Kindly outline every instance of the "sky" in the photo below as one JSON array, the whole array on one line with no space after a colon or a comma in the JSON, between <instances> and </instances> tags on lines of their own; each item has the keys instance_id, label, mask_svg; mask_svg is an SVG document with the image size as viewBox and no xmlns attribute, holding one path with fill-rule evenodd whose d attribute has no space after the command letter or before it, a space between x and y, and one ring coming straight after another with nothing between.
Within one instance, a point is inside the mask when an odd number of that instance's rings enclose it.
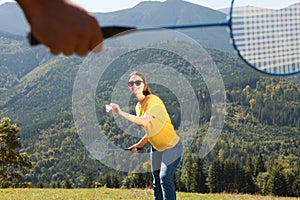
<instances>
[{"instance_id":1,"label":"sky","mask_svg":"<svg viewBox=\"0 0 300 200\"><path fill-rule=\"evenodd\" d=\"M73 2L78 4L90 12L110 12L118 10L120 10L133 7L139 3L143 1L139 0L107 0L103 1L97 0L72 0ZM294 3L299 2L299 0L235 0L235 5L240 6L250 5L248 4L255 6L269 8L280 8L285 7ZM230 4L231 0L186 0L186 1L204 6L214 9L226 8L230 6ZM14 2L11 0L0 0L0 5L6 2ZM165 0L160 0L163 1Z\"/></svg>"}]
</instances>

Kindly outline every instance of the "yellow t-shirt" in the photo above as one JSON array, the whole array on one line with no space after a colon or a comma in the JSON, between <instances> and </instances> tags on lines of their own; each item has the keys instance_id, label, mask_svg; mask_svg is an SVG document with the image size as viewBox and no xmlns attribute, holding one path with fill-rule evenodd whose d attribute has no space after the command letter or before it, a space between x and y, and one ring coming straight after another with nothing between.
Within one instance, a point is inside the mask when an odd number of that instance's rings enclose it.
<instances>
[{"instance_id":1,"label":"yellow t-shirt","mask_svg":"<svg viewBox=\"0 0 300 200\"><path fill-rule=\"evenodd\" d=\"M152 116L152 118L148 125L144 128L146 132L149 141L154 148L158 151L163 151L170 148L174 147L180 140L174 129L167 111L165 106L161 99L155 95L151 94L146 96L141 106L139 103L136 106L136 112L137 116L141 117L146 113Z\"/></svg>"}]
</instances>

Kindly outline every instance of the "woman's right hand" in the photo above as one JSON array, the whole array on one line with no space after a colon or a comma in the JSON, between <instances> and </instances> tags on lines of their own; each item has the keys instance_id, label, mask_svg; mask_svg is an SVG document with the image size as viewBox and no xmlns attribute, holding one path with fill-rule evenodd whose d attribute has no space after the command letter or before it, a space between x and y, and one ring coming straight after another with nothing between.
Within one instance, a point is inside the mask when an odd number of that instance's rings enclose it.
<instances>
[{"instance_id":1,"label":"woman's right hand","mask_svg":"<svg viewBox=\"0 0 300 200\"><path fill-rule=\"evenodd\" d=\"M108 105L112 108L112 112L113 110L116 114L120 114L121 112L121 110L118 104L112 103L111 103Z\"/></svg>"}]
</instances>

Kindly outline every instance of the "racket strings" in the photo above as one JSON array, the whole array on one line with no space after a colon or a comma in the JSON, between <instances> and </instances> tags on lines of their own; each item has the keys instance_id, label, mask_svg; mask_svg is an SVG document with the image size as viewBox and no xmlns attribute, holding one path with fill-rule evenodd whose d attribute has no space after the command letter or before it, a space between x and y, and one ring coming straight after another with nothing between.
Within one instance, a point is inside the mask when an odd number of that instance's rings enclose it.
<instances>
[{"instance_id":1,"label":"racket strings","mask_svg":"<svg viewBox=\"0 0 300 200\"><path fill-rule=\"evenodd\" d=\"M298 71L300 68L300 34L298 34L300 30L300 3L299 3L281 10L263 9L249 6L241 8L236 8L232 13L232 33L236 47L243 58L253 65L257 66L262 70L274 73L284 73L294 71Z\"/></svg>"},{"instance_id":2,"label":"racket strings","mask_svg":"<svg viewBox=\"0 0 300 200\"><path fill-rule=\"evenodd\" d=\"M97 139L89 144L86 150L86 152L87 156L93 159L97 159L99 160L105 157L110 153L112 153L115 151L124 151L124 149L122 148L114 147L114 145L106 143L108 142L106 141L101 139Z\"/></svg>"},{"instance_id":3,"label":"racket strings","mask_svg":"<svg viewBox=\"0 0 300 200\"><path fill-rule=\"evenodd\" d=\"M107 155L107 151L108 145L106 143L101 140L95 140L95 141L89 144L87 148L87 152L90 158L91 157L96 158L100 158L105 157L106 153Z\"/></svg>"}]
</instances>

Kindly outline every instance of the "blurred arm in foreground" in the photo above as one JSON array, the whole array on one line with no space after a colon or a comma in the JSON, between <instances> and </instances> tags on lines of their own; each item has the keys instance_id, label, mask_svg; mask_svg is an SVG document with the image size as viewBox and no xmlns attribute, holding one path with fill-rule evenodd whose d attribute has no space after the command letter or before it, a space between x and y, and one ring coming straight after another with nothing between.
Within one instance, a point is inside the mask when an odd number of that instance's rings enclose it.
<instances>
[{"instance_id":1,"label":"blurred arm in foreground","mask_svg":"<svg viewBox=\"0 0 300 200\"><path fill-rule=\"evenodd\" d=\"M48 47L50 52L55 55L62 53L68 56L75 53L82 56L93 50L98 53L101 49L101 43L103 40L101 29L95 17L79 6L68 0L16 0L22 9L29 24L31 33L40 43L42 43Z\"/></svg>"}]
</instances>

